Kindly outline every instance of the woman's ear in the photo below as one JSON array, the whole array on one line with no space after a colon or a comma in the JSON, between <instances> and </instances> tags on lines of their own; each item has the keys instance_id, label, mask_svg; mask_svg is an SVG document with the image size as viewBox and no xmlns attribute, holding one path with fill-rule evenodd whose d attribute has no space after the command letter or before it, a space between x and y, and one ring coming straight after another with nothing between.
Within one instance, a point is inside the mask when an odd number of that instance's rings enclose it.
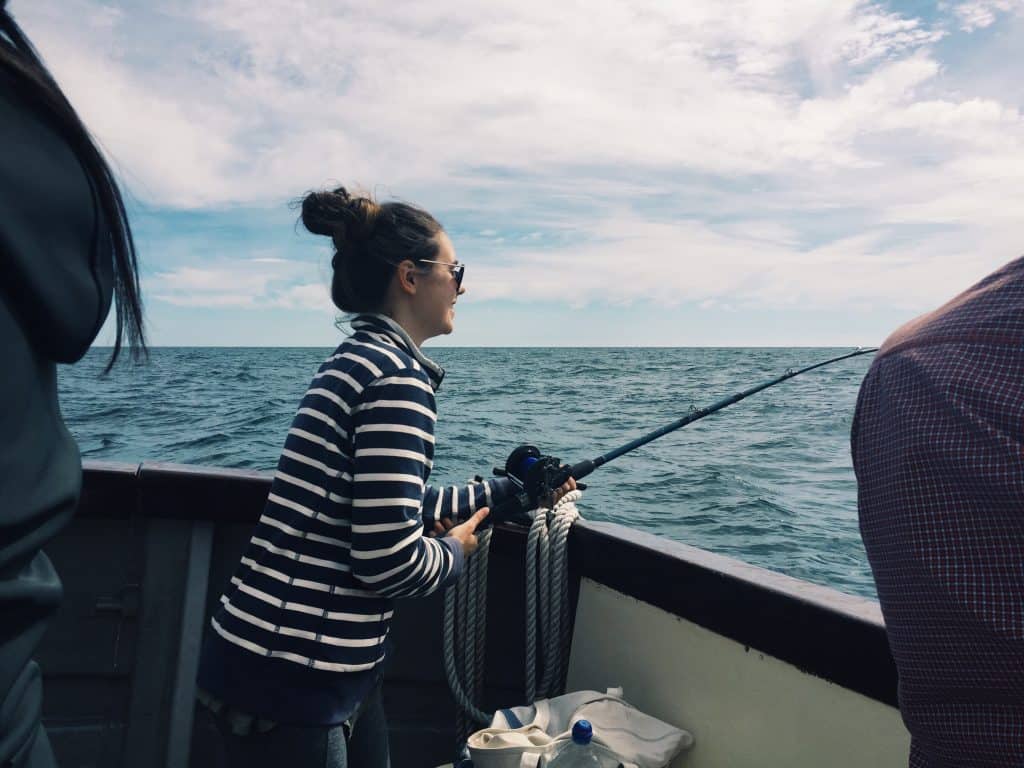
<instances>
[{"instance_id":1,"label":"woman's ear","mask_svg":"<svg viewBox=\"0 0 1024 768\"><path fill-rule=\"evenodd\" d=\"M401 291L414 296L416 292L416 264L411 260L403 260L396 268L396 274Z\"/></svg>"}]
</instances>

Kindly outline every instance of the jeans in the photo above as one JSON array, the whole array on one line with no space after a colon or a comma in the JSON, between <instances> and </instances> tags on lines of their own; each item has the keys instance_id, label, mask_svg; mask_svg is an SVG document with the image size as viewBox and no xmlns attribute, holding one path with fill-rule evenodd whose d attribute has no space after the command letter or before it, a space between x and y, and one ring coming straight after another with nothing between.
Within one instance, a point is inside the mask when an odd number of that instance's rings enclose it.
<instances>
[{"instance_id":1,"label":"jeans","mask_svg":"<svg viewBox=\"0 0 1024 768\"><path fill-rule=\"evenodd\" d=\"M352 719L342 724L330 726L300 726L279 724L264 732L256 730L246 735L235 735L223 714L216 715L205 707L198 707L204 717L214 718L225 749L226 768L373 768L390 768L388 734L380 683L366 698Z\"/></svg>"}]
</instances>

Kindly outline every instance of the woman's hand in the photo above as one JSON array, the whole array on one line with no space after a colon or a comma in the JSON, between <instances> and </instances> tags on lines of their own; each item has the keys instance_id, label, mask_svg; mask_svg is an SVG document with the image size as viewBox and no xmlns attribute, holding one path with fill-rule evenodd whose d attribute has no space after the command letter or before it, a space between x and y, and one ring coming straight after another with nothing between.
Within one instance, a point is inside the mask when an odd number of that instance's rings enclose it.
<instances>
[{"instance_id":1,"label":"woman's hand","mask_svg":"<svg viewBox=\"0 0 1024 768\"><path fill-rule=\"evenodd\" d=\"M465 556L469 556L477 549L478 543L477 537L475 533L477 526L489 515L489 508L483 507L475 512L471 517L461 524L451 527L448 531L448 536L455 539L460 542Z\"/></svg>"},{"instance_id":2,"label":"woman's hand","mask_svg":"<svg viewBox=\"0 0 1024 768\"><path fill-rule=\"evenodd\" d=\"M570 477L564 484L554 491L554 503L556 503L565 495L572 490L576 490L577 486L575 478Z\"/></svg>"},{"instance_id":3,"label":"woman's hand","mask_svg":"<svg viewBox=\"0 0 1024 768\"><path fill-rule=\"evenodd\" d=\"M439 536L444 536L454 525L452 518L444 518L441 520L436 521L432 530L428 531L426 535L431 538Z\"/></svg>"}]
</instances>

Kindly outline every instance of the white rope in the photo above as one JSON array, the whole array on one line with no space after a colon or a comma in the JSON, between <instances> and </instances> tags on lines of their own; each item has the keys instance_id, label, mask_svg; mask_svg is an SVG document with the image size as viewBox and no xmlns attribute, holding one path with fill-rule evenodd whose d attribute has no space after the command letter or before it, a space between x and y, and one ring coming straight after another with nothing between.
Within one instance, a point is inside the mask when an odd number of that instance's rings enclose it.
<instances>
[{"instance_id":1,"label":"white rope","mask_svg":"<svg viewBox=\"0 0 1024 768\"><path fill-rule=\"evenodd\" d=\"M560 692L564 690L569 652L570 626L569 618L567 541L572 526L581 516L574 502L582 496L581 491L573 491L557 503L550 530L551 542L552 602L552 620L558 622L549 635L549 643L552 649L553 671L552 679L555 692Z\"/></svg>"},{"instance_id":2,"label":"white rope","mask_svg":"<svg viewBox=\"0 0 1024 768\"><path fill-rule=\"evenodd\" d=\"M527 699L531 701L560 694L563 687L563 673L568 652L566 644L569 626L567 584L567 541L570 528L580 515L575 503L583 494L579 491L572 491L562 497L552 510L539 511L538 515L543 516L545 531L539 536L540 616L527 613L527 625L537 625L543 634L544 675L539 687ZM536 679L535 673L528 672L527 683L528 690Z\"/></svg>"},{"instance_id":3,"label":"white rope","mask_svg":"<svg viewBox=\"0 0 1024 768\"><path fill-rule=\"evenodd\" d=\"M478 688L482 685L483 653L477 653L478 645L482 650L486 613L479 610L481 604L480 593L484 595L483 607L486 607L486 566L490 544L492 528L478 534L478 548L476 553L470 557L455 584L446 588L445 599L443 650L445 671L449 686L459 706L457 710L456 739L461 743L469 733L463 733L470 725L463 720L463 712L479 723L490 723L491 716L478 708L471 699L470 695L479 696ZM477 620L472 632L465 617L471 601ZM455 643L457 611L460 615L458 623L459 644Z\"/></svg>"},{"instance_id":4,"label":"white rope","mask_svg":"<svg viewBox=\"0 0 1024 768\"><path fill-rule=\"evenodd\" d=\"M536 683L537 615L538 590L537 583L541 569L540 562L540 552L547 549L540 546L540 540L547 540L546 510L537 508L527 539L525 577L526 618L525 623L525 693L527 702L534 702L537 697ZM546 603L546 599L541 606L542 621Z\"/></svg>"},{"instance_id":5,"label":"white rope","mask_svg":"<svg viewBox=\"0 0 1024 768\"><path fill-rule=\"evenodd\" d=\"M572 525L581 516L575 504L583 495L577 490L566 493L552 509L539 508L532 513L533 521L527 539L525 578L526 598L525 642L526 668L525 692L528 702L558 694L563 688L568 652L569 626L567 584L567 538ZM445 670L449 685L458 705L456 716L456 742L461 745L473 729L472 720L484 725L491 723L492 715L479 709L474 702L482 699L486 624L486 600L489 551L493 529L489 528L478 534L478 549L468 560L456 583L446 589L445 600L443 650ZM543 661L543 679L537 683L537 663L538 633Z\"/></svg>"},{"instance_id":6,"label":"white rope","mask_svg":"<svg viewBox=\"0 0 1024 768\"><path fill-rule=\"evenodd\" d=\"M473 700L479 701L483 698L484 686L485 654L486 649L487 603L489 552L492 529L488 528L483 534L477 535L481 544L474 559L478 570L473 582L476 599L476 636L475 640L476 654L474 673Z\"/></svg>"},{"instance_id":7,"label":"white rope","mask_svg":"<svg viewBox=\"0 0 1024 768\"><path fill-rule=\"evenodd\" d=\"M457 668L468 671L475 669L475 641L471 645L468 641L470 629L469 603L472 602L475 610L475 600L470 600L469 591L474 569L475 557L468 557L457 584L456 599L457 645L456 649ZM456 714L457 737L461 740L472 727L461 709L457 709ZM464 688L468 699L472 702L472 674L466 674L464 678Z\"/></svg>"}]
</instances>

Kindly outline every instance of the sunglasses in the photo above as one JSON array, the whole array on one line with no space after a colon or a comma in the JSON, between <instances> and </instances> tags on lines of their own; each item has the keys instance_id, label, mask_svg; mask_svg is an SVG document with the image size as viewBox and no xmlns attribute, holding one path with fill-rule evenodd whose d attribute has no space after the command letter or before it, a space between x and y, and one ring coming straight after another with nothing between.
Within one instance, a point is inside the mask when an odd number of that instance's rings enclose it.
<instances>
[{"instance_id":1,"label":"sunglasses","mask_svg":"<svg viewBox=\"0 0 1024 768\"><path fill-rule=\"evenodd\" d=\"M457 289L461 288L465 271L465 264L458 262L453 263L449 262L444 262L433 260L422 259L417 263L422 263L439 264L448 268L450 272L455 279Z\"/></svg>"}]
</instances>

